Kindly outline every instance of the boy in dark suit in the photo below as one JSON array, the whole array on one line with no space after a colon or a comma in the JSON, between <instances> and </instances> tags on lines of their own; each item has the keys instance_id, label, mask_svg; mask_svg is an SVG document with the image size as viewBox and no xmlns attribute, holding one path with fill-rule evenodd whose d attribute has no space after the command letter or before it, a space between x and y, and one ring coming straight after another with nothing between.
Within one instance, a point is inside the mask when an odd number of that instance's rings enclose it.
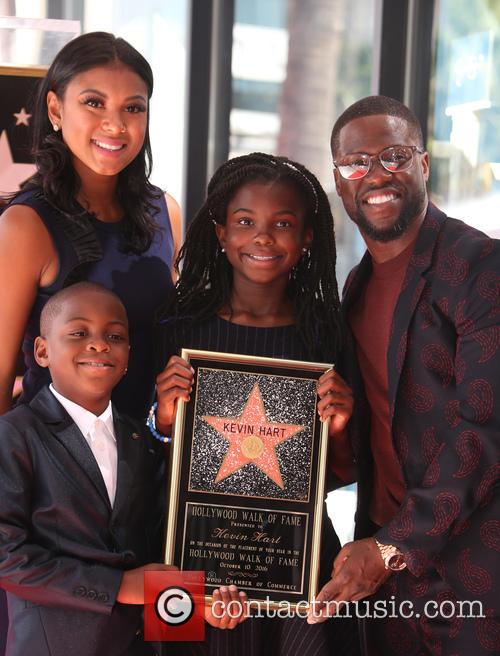
<instances>
[{"instance_id":1,"label":"boy in dark suit","mask_svg":"<svg viewBox=\"0 0 500 656\"><path fill-rule=\"evenodd\" d=\"M128 325L125 309L116 295L97 284L79 283L56 294L45 305L41 318L41 335L34 344L37 363L50 369L53 383L41 390L29 405L20 406L0 418L0 585L8 592L9 624L6 655L97 656L153 654L153 650L141 637L144 569L173 569L157 562L161 557L163 457L151 436L142 434L138 425L115 410L110 403L111 392L126 372L129 349Z\"/></svg>"}]
</instances>

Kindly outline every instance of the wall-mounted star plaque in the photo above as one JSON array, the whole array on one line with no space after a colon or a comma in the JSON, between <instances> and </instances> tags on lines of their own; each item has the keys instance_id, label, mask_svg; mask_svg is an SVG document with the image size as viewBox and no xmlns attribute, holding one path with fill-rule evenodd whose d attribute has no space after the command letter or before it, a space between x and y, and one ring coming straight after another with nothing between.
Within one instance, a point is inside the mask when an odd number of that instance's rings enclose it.
<instances>
[{"instance_id":1,"label":"wall-mounted star plaque","mask_svg":"<svg viewBox=\"0 0 500 656\"><path fill-rule=\"evenodd\" d=\"M165 560L185 570L205 570L207 596L218 586L235 584L257 602L277 604L285 600L293 604L313 599L317 591L320 543L327 455L328 426L320 422L317 413L316 381L331 365L183 349L181 356L195 369L195 381L189 404L179 401L171 453L169 487L169 508Z\"/></svg>"},{"instance_id":2,"label":"wall-mounted star plaque","mask_svg":"<svg viewBox=\"0 0 500 656\"><path fill-rule=\"evenodd\" d=\"M32 161L31 152L32 104L37 85L46 72L45 68L38 67L24 68L0 66L0 86L2 101L0 105L0 195L6 194L17 191L24 182L35 173L35 167Z\"/></svg>"}]
</instances>

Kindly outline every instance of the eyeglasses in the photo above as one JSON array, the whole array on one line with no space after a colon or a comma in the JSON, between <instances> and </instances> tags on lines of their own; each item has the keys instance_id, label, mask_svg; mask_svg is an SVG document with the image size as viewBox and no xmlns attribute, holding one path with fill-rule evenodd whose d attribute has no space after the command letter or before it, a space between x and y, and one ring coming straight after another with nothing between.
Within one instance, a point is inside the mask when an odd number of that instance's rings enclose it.
<instances>
[{"instance_id":1,"label":"eyeglasses","mask_svg":"<svg viewBox=\"0 0 500 656\"><path fill-rule=\"evenodd\" d=\"M373 159L377 159L384 168L391 173L397 173L402 172L411 167L413 160L413 154L415 151L421 154L425 152L416 146L396 145L386 148L375 155L369 155L365 153L358 153L346 155L339 161L334 161L334 165L344 179L351 180L357 180L366 176L371 169Z\"/></svg>"}]
</instances>

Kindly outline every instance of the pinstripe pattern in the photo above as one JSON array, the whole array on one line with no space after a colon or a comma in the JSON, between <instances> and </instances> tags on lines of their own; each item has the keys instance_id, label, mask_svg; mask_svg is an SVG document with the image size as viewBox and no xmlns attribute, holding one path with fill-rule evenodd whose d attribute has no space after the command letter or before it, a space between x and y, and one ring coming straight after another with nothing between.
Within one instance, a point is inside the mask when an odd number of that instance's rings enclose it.
<instances>
[{"instance_id":1,"label":"pinstripe pattern","mask_svg":"<svg viewBox=\"0 0 500 656\"><path fill-rule=\"evenodd\" d=\"M302 360L308 360L307 352L298 335L295 326L259 327L236 325L217 316L201 324L189 324L183 320L173 321L167 320L162 322L158 329L159 333L156 346L157 354L157 370L161 371L172 354L176 353L182 348L188 348L210 350L231 353Z\"/></svg>"},{"instance_id":2,"label":"pinstripe pattern","mask_svg":"<svg viewBox=\"0 0 500 656\"><path fill-rule=\"evenodd\" d=\"M332 620L320 625L308 625L303 618L251 618L231 631L224 631L208 627L205 643L185 643L171 652L183 656L323 656L357 656L354 623L344 619ZM157 343L158 370L162 369L171 355L183 348L211 350L222 352L300 360L308 360L307 353L294 326L261 328L234 324L215 316L202 324L190 325L185 331L181 321L165 321L160 325ZM320 580L322 585L330 576L333 559L341 546L328 518L324 523L322 539Z\"/></svg>"}]
</instances>

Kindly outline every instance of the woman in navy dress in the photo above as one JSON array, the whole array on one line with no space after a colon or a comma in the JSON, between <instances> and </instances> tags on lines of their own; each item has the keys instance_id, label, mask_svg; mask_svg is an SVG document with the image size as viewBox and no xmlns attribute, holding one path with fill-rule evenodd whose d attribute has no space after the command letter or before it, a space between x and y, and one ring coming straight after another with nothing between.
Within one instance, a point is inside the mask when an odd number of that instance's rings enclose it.
<instances>
[{"instance_id":1,"label":"woman in navy dress","mask_svg":"<svg viewBox=\"0 0 500 656\"><path fill-rule=\"evenodd\" d=\"M123 301L130 321L131 351L128 373L115 391L113 399L118 409L138 418L144 417L153 392L154 372L152 345L153 318L157 307L172 288L172 264L180 238L180 210L174 199L149 183L151 152L148 130L149 103L153 88L152 70L144 57L125 41L108 33L96 32L83 35L68 43L57 55L39 89L34 112L34 155L37 171L20 192L13 197L0 218L0 340L4 348L0 365L0 414L10 408L17 354L22 347L27 371L24 377L21 401L28 402L47 381L47 370L39 368L33 357L33 340L38 335L40 312L47 299L61 288L79 280L98 282L115 291Z\"/></svg>"}]
</instances>

